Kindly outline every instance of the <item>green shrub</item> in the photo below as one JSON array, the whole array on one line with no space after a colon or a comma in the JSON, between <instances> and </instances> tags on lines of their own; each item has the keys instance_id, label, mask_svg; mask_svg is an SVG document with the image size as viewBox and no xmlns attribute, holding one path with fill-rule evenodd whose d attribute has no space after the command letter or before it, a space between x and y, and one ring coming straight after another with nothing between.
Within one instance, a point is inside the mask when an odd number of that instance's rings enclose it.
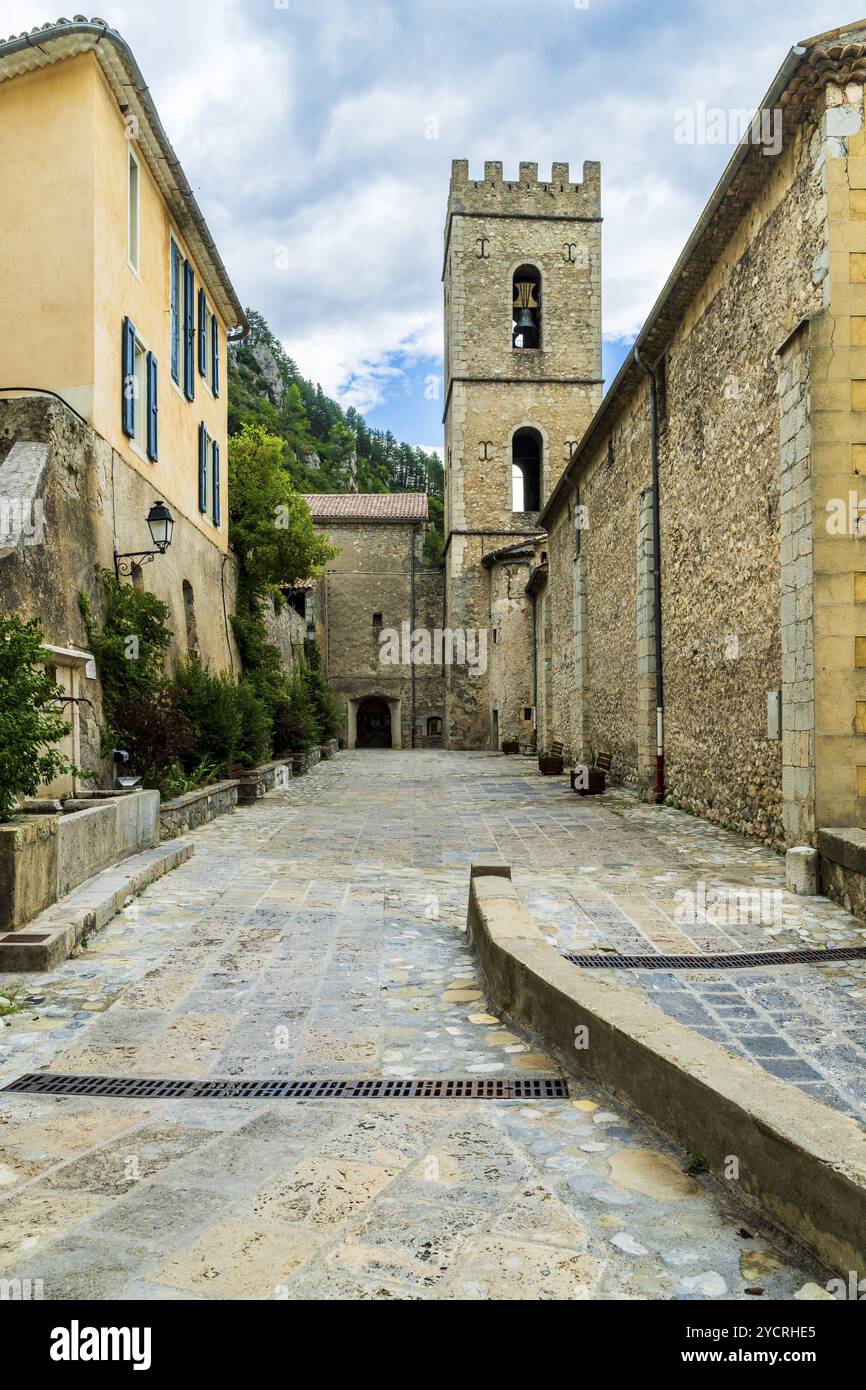
<instances>
[{"instance_id":1,"label":"green shrub","mask_svg":"<svg viewBox=\"0 0 866 1390\"><path fill-rule=\"evenodd\" d=\"M177 707L190 723L194 736L194 755L196 759L208 758L222 773L235 762L241 735L241 716L235 681L226 673L215 675L195 659L189 659L178 666L172 689ZM191 755L183 760L187 770L192 766Z\"/></svg>"},{"instance_id":2,"label":"green shrub","mask_svg":"<svg viewBox=\"0 0 866 1390\"><path fill-rule=\"evenodd\" d=\"M306 659L300 666L301 675L306 687L312 706L319 733L318 742L338 736L342 721L341 709L337 698L326 680L321 664L321 658L317 647L311 646Z\"/></svg>"},{"instance_id":3,"label":"green shrub","mask_svg":"<svg viewBox=\"0 0 866 1390\"><path fill-rule=\"evenodd\" d=\"M121 585L110 571L98 569L97 576L105 607L105 617L101 626L96 623L88 598L83 593L78 598L85 624L89 647L97 661L102 685L104 705L110 723L115 706L122 697L133 695L145 701L165 687L164 654L172 643L173 634L167 623L169 608L154 595L130 585Z\"/></svg>"},{"instance_id":4,"label":"green shrub","mask_svg":"<svg viewBox=\"0 0 866 1390\"><path fill-rule=\"evenodd\" d=\"M258 695L252 683L243 678L236 687L236 698L240 719L240 733L236 749L237 760L244 767L254 767L269 759L271 754L272 726L272 717L266 704Z\"/></svg>"},{"instance_id":5,"label":"green shrub","mask_svg":"<svg viewBox=\"0 0 866 1390\"><path fill-rule=\"evenodd\" d=\"M300 670L296 669L287 682L285 699L277 706L274 717L274 749L278 756L290 751L307 749L321 743L321 736L312 701Z\"/></svg>"},{"instance_id":6,"label":"green shrub","mask_svg":"<svg viewBox=\"0 0 866 1390\"><path fill-rule=\"evenodd\" d=\"M250 608L245 611L240 610L233 615L231 620L242 659L245 678L251 682L257 694L266 706L269 718L273 719L276 708L285 699L287 675L281 653L268 639L260 602L252 599Z\"/></svg>"},{"instance_id":7,"label":"green shrub","mask_svg":"<svg viewBox=\"0 0 866 1390\"><path fill-rule=\"evenodd\" d=\"M179 793L168 789L170 770L194 753L195 735L191 723L177 707L171 690L163 687L144 701L136 692L127 692L115 703L112 713L111 743L109 747L119 746L129 753L131 770L142 776L144 786L158 788L168 798Z\"/></svg>"},{"instance_id":8,"label":"green shrub","mask_svg":"<svg viewBox=\"0 0 866 1390\"><path fill-rule=\"evenodd\" d=\"M9 821L14 814L19 796L33 796L42 784L65 772L74 771L73 766L60 751L50 747L71 731L56 703L61 691L43 668L49 656L43 646L41 628L35 620L25 623L15 616L0 616L0 821Z\"/></svg>"}]
</instances>

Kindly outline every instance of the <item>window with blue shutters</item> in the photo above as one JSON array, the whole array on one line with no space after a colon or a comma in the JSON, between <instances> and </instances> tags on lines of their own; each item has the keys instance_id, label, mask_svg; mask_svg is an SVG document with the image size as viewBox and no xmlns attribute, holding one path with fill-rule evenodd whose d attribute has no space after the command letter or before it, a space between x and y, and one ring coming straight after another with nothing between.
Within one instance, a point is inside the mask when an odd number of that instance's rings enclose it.
<instances>
[{"instance_id":1,"label":"window with blue shutters","mask_svg":"<svg viewBox=\"0 0 866 1390\"><path fill-rule=\"evenodd\" d=\"M212 363L212 388L214 396L218 397L220 392L219 369L219 327L216 315L214 314L211 320L212 342L212 349L211 353Z\"/></svg>"},{"instance_id":2,"label":"window with blue shutters","mask_svg":"<svg viewBox=\"0 0 866 1390\"><path fill-rule=\"evenodd\" d=\"M206 296L203 289L199 289L198 296L198 370L203 377L207 377L208 335L208 317Z\"/></svg>"},{"instance_id":3,"label":"window with blue shutters","mask_svg":"<svg viewBox=\"0 0 866 1390\"><path fill-rule=\"evenodd\" d=\"M194 302L194 273L190 262L184 261L184 391L188 400L193 400L195 392L195 325Z\"/></svg>"},{"instance_id":4,"label":"window with blue shutters","mask_svg":"<svg viewBox=\"0 0 866 1390\"><path fill-rule=\"evenodd\" d=\"M221 523L220 458L220 450L217 442L213 440L212 447L212 518L215 526L219 527Z\"/></svg>"},{"instance_id":5,"label":"window with blue shutters","mask_svg":"<svg viewBox=\"0 0 866 1390\"><path fill-rule=\"evenodd\" d=\"M183 260L176 242L171 239L170 259L170 363L172 379L180 385L180 366L182 354L181 337L182 316L181 305L183 290L182 280Z\"/></svg>"},{"instance_id":6,"label":"window with blue shutters","mask_svg":"<svg viewBox=\"0 0 866 1390\"><path fill-rule=\"evenodd\" d=\"M147 355L147 454L149 459L155 462L158 458L158 404L157 359L150 351Z\"/></svg>"},{"instance_id":7,"label":"window with blue shutters","mask_svg":"<svg viewBox=\"0 0 866 1390\"><path fill-rule=\"evenodd\" d=\"M208 508L208 434L203 421L199 426L199 511L206 514Z\"/></svg>"},{"instance_id":8,"label":"window with blue shutters","mask_svg":"<svg viewBox=\"0 0 866 1390\"><path fill-rule=\"evenodd\" d=\"M135 327L127 316L123 321L122 336L122 424L123 432L132 439L136 432L136 373L135 369L136 335Z\"/></svg>"}]
</instances>

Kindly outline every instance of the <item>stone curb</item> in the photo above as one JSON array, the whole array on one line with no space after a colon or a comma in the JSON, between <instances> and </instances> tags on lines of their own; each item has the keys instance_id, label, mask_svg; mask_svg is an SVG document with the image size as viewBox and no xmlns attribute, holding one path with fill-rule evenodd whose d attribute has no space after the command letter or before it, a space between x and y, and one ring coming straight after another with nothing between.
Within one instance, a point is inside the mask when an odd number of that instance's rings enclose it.
<instances>
[{"instance_id":1,"label":"stone curb","mask_svg":"<svg viewBox=\"0 0 866 1390\"><path fill-rule=\"evenodd\" d=\"M189 859L195 853L192 842L175 840L131 857L97 875L56 904L37 916L20 931L0 937L0 971L16 972L49 970L70 955L85 936L99 930L144 888ZM16 936L24 938L38 936L41 940L15 940Z\"/></svg>"},{"instance_id":2,"label":"stone curb","mask_svg":"<svg viewBox=\"0 0 866 1390\"><path fill-rule=\"evenodd\" d=\"M701 1156L729 1191L773 1220L834 1271L866 1273L866 1132L850 1119L665 1015L640 993L569 964L545 941L508 878L493 875L487 864L470 881L467 932L480 963L493 1007L540 1038L569 1072L586 1074L612 1091L688 1151ZM739 1162L739 1180L727 1180L725 1168L732 1156ZM576 1029L587 1029L588 1046L576 1048Z\"/></svg>"}]
</instances>

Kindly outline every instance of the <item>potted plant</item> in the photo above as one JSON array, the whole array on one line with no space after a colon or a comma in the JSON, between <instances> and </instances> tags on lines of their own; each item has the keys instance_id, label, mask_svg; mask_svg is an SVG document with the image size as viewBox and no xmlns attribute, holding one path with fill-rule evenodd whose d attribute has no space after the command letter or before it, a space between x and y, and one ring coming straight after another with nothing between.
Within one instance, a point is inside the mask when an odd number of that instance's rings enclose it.
<instances>
[{"instance_id":1,"label":"potted plant","mask_svg":"<svg viewBox=\"0 0 866 1390\"><path fill-rule=\"evenodd\" d=\"M504 740L501 746L501 751L505 754L511 755L519 753L519 744L517 740Z\"/></svg>"},{"instance_id":2,"label":"potted plant","mask_svg":"<svg viewBox=\"0 0 866 1390\"><path fill-rule=\"evenodd\" d=\"M550 752L544 752L539 755L538 761L539 771L544 775L560 775L563 771L563 760L562 751L557 751L555 746Z\"/></svg>"}]
</instances>

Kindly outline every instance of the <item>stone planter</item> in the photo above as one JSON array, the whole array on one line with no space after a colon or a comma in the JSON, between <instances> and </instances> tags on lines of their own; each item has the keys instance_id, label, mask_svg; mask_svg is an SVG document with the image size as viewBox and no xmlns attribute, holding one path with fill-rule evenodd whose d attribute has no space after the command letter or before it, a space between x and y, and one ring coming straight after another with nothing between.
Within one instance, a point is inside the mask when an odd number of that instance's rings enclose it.
<instances>
[{"instance_id":1,"label":"stone planter","mask_svg":"<svg viewBox=\"0 0 866 1390\"><path fill-rule=\"evenodd\" d=\"M162 804L159 811L160 837L163 841L174 839L191 829L198 827L233 809L238 803L238 779L227 779L218 783L192 791Z\"/></svg>"},{"instance_id":2,"label":"stone planter","mask_svg":"<svg viewBox=\"0 0 866 1390\"><path fill-rule=\"evenodd\" d=\"M7 826L0 826L0 930L13 931L108 866L159 843L159 793L154 791L141 791L116 799L85 802L84 807L64 814L21 816Z\"/></svg>"},{"instance_id":3,"label":"stone planter","mask_svg":"<svg viewBox=\"0 0 866 1390\"><path fill-rule=\"evenodd\" d=\"M292 766L284 757L243 772L238 779L238 804L246 805L264 797L266 793L274 790L279 786L286 785L292 774Z\"/></svg>"}]
</instances>

